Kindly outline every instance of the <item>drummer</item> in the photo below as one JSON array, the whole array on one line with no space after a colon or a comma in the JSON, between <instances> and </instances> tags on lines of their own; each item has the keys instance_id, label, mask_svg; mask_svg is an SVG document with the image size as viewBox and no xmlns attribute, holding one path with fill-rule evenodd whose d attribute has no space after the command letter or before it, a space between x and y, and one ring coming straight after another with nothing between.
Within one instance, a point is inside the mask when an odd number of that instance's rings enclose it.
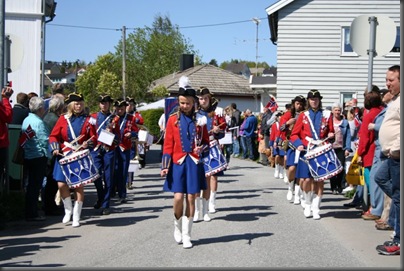
<instances>
[{"instance_id":1,"label":"drummer","mask_svg":"<svg viewBox=\"0 0 404 271\"><path fill-rule=\"evenodd\" d=\"M215 110L217 109L218 101L213 96L209 89L205 87L201 87L196 93L199 100L199 108L198 113L207 117L207 129L209 133L209 141L216 141L216 146L220 146L218 140L225 136L226 125L226 121L223 115L217 114ZM202 200L202 217L204 221L210 221L211 219L207 213L216 213L215 205L216 195L218 184L218 176L224 176L223 170L211 176L207 177L206 176L207 186L206 190L201 191L202 197L197 196L195 206L195 213L194 220L195 222L199 220L200 212L201 202Z\"/></svg>"},{"instance_id":2,"label":"drummer","mask_svg":"<svg viewBox=\"0 0 404 271\"><path fill-rule=\"evenodd\" d=\"M309 169L309 165L305 161L304 154L306 154L308 143L311 142L318 146L317 144L320 144L327 139L334 139L334 129L331 111L322 109L321 96L318 90L313 89L309 91L307 95L308 109L300 114L291 133L290 140L297 150L296 156L300 151L300 158L297 165L296 176L299 180L300 186L303 192L303 197L305 201L304 214L307 218L311 216L311 209L313 212L313 219L320 219L319 208L324 188L324 181L314 181Z\"/></svg>"},{"instance_id":3,"label":"drummer","mask_svg":"<svg viewBox=\"0 0 404 271\"><path fill-rule=\"evenodd\" d=\"M70 93L64 102L67 106L67 112L59 117L55 125L50 134L49 138L50 150L52 155L56 156L56 160L53 172L53 177L58 183L58 187L63 201L65 213L64 217L62 221L64 224L68 223L73 215L73 221L72 226L76 227L80 226L80 218L84 197L84 188L83 186L73 189L76 192L77 198L73 209L70 193L70 189L59 162L60 159L74 153L78 149L85 149L94 147L96 142L96 127L89 122L90 116L86 113L84 100L82 95L78 93Z\"/></svg>"},{"instance_id":4,"label":"drummer","mask_svg":"<svg viewBox=\"0 0 404 271\"><path fill-rule=\"evenodd\" d=\"M115 160L115 148L118 146L120 134L119 127L119 117L115 114L111 114L111 107L113 100L110 95L104 94L98 97L100 111L92 114L90 122L96 127L97 135L97 139L103 136L103 133L108 133L114 136L111 144L108 142L103 143L101 139L99 140L97 145L91 153L95 166L100 172L100 177L96 180L94 182L97 192L98 199L94 206L95 209L102 209L100 213L102 215L107 215L111 213L109 208L111 195L113 191L113 179Z\"/></svg>"}]
</instances>

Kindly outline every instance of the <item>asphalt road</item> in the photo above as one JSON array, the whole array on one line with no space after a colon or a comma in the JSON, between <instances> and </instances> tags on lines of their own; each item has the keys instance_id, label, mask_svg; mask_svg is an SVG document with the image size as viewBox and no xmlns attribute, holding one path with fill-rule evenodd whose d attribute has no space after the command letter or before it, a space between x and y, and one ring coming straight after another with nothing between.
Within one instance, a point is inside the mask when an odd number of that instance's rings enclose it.
<instances>
[{"instance_id":1,"label":"asphalt road","mask_svg":"<svg viewBox=\"0 0 404 271\"><path fill-rule=\"evenodd\" d=\"M358 268L397 269L401 267L400 256L383 256L376 253L375 246L389 239L390 231L379 231L374 228L374 222L361 219L359 210L343 208L342 204L350 201L341 195L332 195L328 188L322 201L320 221L304 217L301 205L294 205L286 200L287 186L282 180L273 178L274 169L253 162L232 158L230 164L231 168L219 180L219 190L217 194L217 213L211 215L213 221L194 223L192 231L193 249L184 249L173 240L173 228L172 194L162 191L163 180L159 175L159 146L152 146L147 155L147 166L135 173L135 188L128 191L128 204L118 204L114 198L112 204L112 214L103 217L92 207L95 200L95 190L93 185L86 186L86 196L82 213L81 227L75 228L61 223L61 217L47 217L47 221L37 222L18 221L9 224L8 228L0 232L0 267L52 267L80 267L91 268L110 267L147 268L202 267L281 268L286 267L311 268ZM327 181L326 188L330 187Z\"/></svg>"}]
</instances>

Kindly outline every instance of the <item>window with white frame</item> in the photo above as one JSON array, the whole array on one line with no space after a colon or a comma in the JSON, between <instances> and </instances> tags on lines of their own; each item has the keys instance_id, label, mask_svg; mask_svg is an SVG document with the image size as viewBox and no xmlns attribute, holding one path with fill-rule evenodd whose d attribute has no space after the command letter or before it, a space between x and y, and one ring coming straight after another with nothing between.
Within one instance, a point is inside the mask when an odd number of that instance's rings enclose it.
<instances>
[{"instance_id":1,"label":"window with white frame","mask_svg":"<svg viewBox=\"0 0 404 271\"><path fill-rule=\"evenodd\" d=\"M346 55L357 56L357 55L353 50L350 44L350 26L343 26L341 29L341 53L342 55ZM390 53L385 56L394 56L398 55L399 57L400 49L400 27L397 27L395 44Z\"/></svg>"},{"instance_id":2,"label":"window with white frame","mask_svg":"<svg viewBox=\"0 0 404 271\"><path fill-rule=\"evenodd\" d=\"M341 92L340 95L340 101L342 101L342 107L344 108L346 103L350 101L355 97L356 97L356 92Z\"/></svg>"}]
</instances>

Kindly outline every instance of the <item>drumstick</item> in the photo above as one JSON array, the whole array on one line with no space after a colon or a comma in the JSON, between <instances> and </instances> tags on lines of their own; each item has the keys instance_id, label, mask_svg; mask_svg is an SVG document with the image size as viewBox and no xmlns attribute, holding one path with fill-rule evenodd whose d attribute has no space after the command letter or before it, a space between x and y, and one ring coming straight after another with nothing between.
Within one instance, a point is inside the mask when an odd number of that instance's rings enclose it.
<instances>
[{"instance_id":1,"label":"drumstick","mask_svg":"<svg viewBox=\"0 0 404 271\"><path fill-rule=\"evenodd\" d=\"M220 127L222 125L226 123L224 122L223 122L217 126ZM214 129L212 128L209 132L209 133L213 132Z\"/></svg>"},{"instance_id":2,"label":"drumstick","mask_svg":"<svg viewBox=\"0 0 404 271\"><path fill-rule=\"evenodd\" d=\"M84 135L81 135L79 136L70 142L69 143L69 144L73 144L80 140ZM66 147L62 148L62 152L63 151L67 148L68 148L68 146L64 146Z\"/></svg>"},{"instance_id":3,"label":"drumstick","mask_svg":"<svg viewBox=\"0 0 404 271\"><path fill-rule=\"evenodd\" d=\"M87 140L83 142L83 144L82 144L74 151L77 151L82 148L85 142L86 143L88 143L94 136L95 135L92 136Z\"/></svg>"}]
</instances>

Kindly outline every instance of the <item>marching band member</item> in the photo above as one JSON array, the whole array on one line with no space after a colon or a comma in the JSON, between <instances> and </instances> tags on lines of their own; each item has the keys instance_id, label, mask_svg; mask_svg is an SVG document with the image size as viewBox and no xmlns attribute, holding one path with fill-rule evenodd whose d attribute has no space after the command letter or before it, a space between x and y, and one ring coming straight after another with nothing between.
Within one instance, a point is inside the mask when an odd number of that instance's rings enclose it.
<instances>
[{"instance_id":1,"label":"marching band member","mask_svg":"<svg viewBox=\"0 0 404 271\"><path fill-rule=\"evenodd\" d=\"M195 113L195 105L197 101L195 94L195 90L189 85L189 79L184 76L180 78L178 99L179 103L178 111L169 116L166 126L166 133L162 158L161 176L166 178L163 189L174 193L174 201L173 205L174 215L174 237L177 243L183 243L183 248L192 248L191 233L195 208L195 199L197 195L202 189L206 189L206 183L204 166L201 160L202 156L202 152L208 150L209 138L206 126L206 118L200 115ZM186 203L184 216L184 193Z\"/></svg>"},{"instance_id":2,"label":"marching band member","mask_svg":"<svg viewBox=\"0 0 404 271\"><path fill-rule=\"evenodd\" d=\"M272 148L272 156L274 157L275 161L275 168L274 177L278 179L283 179L284 177L284 165L283 167L284 161L283 162L285 153L280 144L278 135L280 130L279 120L282 115L282 111L279 111L274 113L275 117L275 121L271 126L270 130L269 147Z\"/></svg>"},{"instance_id":3,"label":"marching band member","mask_svg":"<svg viewBox=\"0 0 404 271\"><path fill-rule=\"evenodd\" d=\"M288 183L289 187L288 188L287 199L288 201L292 200L293 196L293 186L294 188L294 204L300 204L300 186L295 178L296 168L297 163L295 161L295 149L293 145L289 143L291 133L293 129L295 123L299 115L304 109L306 105L306 99L302 95L298 95L292 100L291 105L291 110L286 112L280 119L280 137L283 141L284 150L286 150L286 157L285 166Z\"/></svg>"},{"instance_id":4,"label":"marching band member","mask_svg":"<svg viewBox=\"0 0 404 271\"><path fill-rule=\"evenodd\" d=\"M220 143L217 141L225 136L226 125L226 121L223 116L223 112L216 113L218 102L213 96L209 89L205 87L201 87L196 94L199 100L199 108L198 113L206 117L207 119L207 127L210 142L215 141L217 146L219 146L218 150L220 151ZM224 166L216 170L217 172L206 178L207 182L207 188L202 191L202 197L196 197L196 209L194 219L195 222L199 220L201 203L202 200L202 216L204 221L210 221L211 219L207 213L216 213L215 204L218 182L218 176L224 176L223 170L227 167ZM205 158L203 163L206 163Z\"/></svg>"},{"instance_id":5,"label":"marching band member","mask_svg":"<svg viewBox=\"0 0 404 271\"><path fill-rule=\"evenodd\" d=\"M144 168L145 164L145 156L146 152L145 148L145 144L136 143L133 140L130 155L130 160L136 159L135 158L138 153L139 161L139 166ZM126 101L128 105L126 107L126 113L133 115L135 119L136 124L143 125L144 121L144 120L140 112L136 111L136 103L134 99L128 96L127 98L126 96ZM132 189L133 187L133 179L134 173L129 171L128 175L127 184L128 189ZM139 150L143 150L143 154L139 153L142 152Z\"/></svg>"},{"instance_id":6,"label":"marching band member","mask_svg":"<svg viewBox=\"0 0 404 271\"><path fill-rule=\"evenodd\" d=\"M305 217L310 217L312 209L313 213L313 219L320 219L319 209L324 188L324 181L318 181L314 182L314 180L309 169L309 166L305 160L304 155L308 150L309 143L316 145L320 144L327 139L334 139L334 129L331 111L322 109L321 96L319 90L310 90L307 95L308 105L308 109L300 114L293 128L290 139L292 143L300 154L300 158L298 162L296 173L296 178L299 178L300 186L303 192L305 202L304 213Z\"/></svg>"},{"instance_id":7,"label":"marching band member","mask_svg":"<svg viewBox=\"0 0 404 271\"><path fill-rule=\"evenodd\" d=\"M120 203L126 203L127 201L126 197L127 193L126 185L128 176L128 171L129 167L131 150L132 146L132 139L137 137L139 128L137 127L135 117L134 115L126 113L126 107L128 104L123 98L117 99L114 103L115 111L119 118L119 126L120 132L119 147L115 149L116 160L115 163L115 170L116 170L114 178L116 182L118 193L120 199Z\"/></svg>"},{"instance_id":8,"label":"marching band member","mask_svg":"<svg viewBox=\"0 0 404 271\"><path fill-rule=\"evenodd\" d=\"M53 172L53 177L58 183L58 187L64 204L65 214L62 222L65 224L70 221L72 214L73 216L73 221L72 226L76 227L80 226L80 218L84 197L84 186L73 188L78 196L73 209L70 193L70 189L68 185L59 162L61 156L66 156L72 153L79 148L83 148L84 149L94 147L96 142L96 127L89 122L90 118L86 112L84 100L82 95L78 93L70 93L64 102L67 106L67 113L60 116L53 129L49 137L50 150L55 157L56 155L56 160Z\"/></svg>"},{"instance_id":9,"label":"marching band member","mask_svg":"<svg viewBox=\"0 0 404 271\"><path fill-rule=\"evenodd\" d=\"M111 195L113 191L113 182L115 159L115 149L119 142L120 133L119 126L119 116L112 114L110 110L113 100L110 95L105 95L105 94L98 97L100 111L92 114L90 121L96 127L97 135L97 140L103 132L108 133L112 133L114 137L112 145L108 145L99 141L97 146L91 152L96 168L100 171L100 177L96 180L94 182L97 192L98 199L94 206L95 209L102 208L101 215L106 215L110 214L109 208Z\"/></svg>"}]
</instances>

